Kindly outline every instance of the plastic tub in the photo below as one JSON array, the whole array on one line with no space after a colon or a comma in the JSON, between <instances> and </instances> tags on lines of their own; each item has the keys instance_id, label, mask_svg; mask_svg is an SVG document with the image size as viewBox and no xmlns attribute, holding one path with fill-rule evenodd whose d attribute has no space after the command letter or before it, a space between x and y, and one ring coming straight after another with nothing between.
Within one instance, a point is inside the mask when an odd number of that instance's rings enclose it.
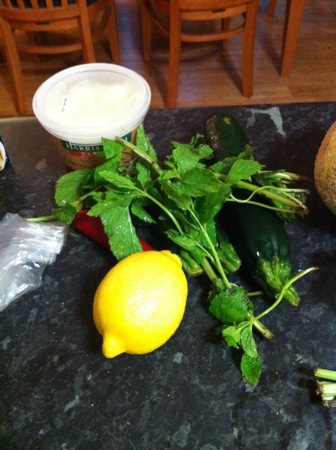
<instances>
[{"instance_id":1,"label":"plastic tub","mask_svg":"<svg viewBox=\"0 0 336 450\"><path fill-rule=\"evenodd\" d=\"M72 170L96 166L101 163L101 157L96 153L102 151L102 137L113 139L118 136L128 140L134 140L136 129L143 121L149 109L151 98L150 87L143 77L131 70L118 65L103 63L91 63L72 67L55 74L43 83L37 90L33 98L33 111L40 124L53 136L56 147L65 165Z\"/></svg>"}]
</instances>

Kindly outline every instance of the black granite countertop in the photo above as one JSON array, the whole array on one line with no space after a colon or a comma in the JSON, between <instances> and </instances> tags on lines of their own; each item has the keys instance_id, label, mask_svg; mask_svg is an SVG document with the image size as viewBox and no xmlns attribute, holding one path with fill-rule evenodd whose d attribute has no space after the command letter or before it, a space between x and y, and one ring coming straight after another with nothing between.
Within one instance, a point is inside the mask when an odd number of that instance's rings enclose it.
<instances>
[{"instance_id":1,"label":"black granite countertop","mask_svg":"<svg viewBox=\"0 0 336 450\"><path fill-rule=\"evenodd\" d=\"M336 347L334 341L336 327L336 217L329 212L313 191L309 199L310 215L287 226L292 248L293 272L315 265L321 269L298 281L296 286L303 300L297 310L284 305L264 320L277 336L271 343L257 338L264 366L259 385L252 387L243 381L236 366L234 355L213 332L215 323L203 307L208 285L201 279L191 279L186 313L180 328L168 343L153 353L141 356L123 354L109 361L101 355L101 340L92 321L92 300L97 286L114 261L108 252L84 236L70 235L63 250L54 264L46 268L42 287L16 300L0 313L0 448L14 450L164 450L311 450L336 450L336 409L324 409L315 398L313 369L317 367L336 369ZM236 117L245 129L258 159L270 168L281 168L312 176L315 155L328 128L336 119L336 103L235 107L150 111L145 121L145 127L156 149L166 153L171 140L188 141L196 132L202 132L205 120L214 111L222 109ZM33 118L0 120L0 132L11 161L0 175L0 219L8 212L29 216L48 214L52 206L55 181L64 171L49 136Z\"/></svg>"}]
</instances>

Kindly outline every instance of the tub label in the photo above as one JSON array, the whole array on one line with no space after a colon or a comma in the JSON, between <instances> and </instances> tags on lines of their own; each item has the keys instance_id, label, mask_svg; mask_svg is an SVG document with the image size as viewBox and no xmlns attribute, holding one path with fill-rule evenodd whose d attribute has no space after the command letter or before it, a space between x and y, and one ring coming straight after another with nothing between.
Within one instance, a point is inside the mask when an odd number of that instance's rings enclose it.
<instances>
[{"instance_id":1,"label":"tub label","mask_svg":"<svg viewBox=\"0 0 336 450\"><path fill-rule=\"evenodd\" d=\"M69 150L67 151L78 153L76 152L86 153L90 153L99 152L103 151L103 145L95 144L89 145L91 144L81 144L65 141L62 140L61 142L64 149Z\"/></svg>"},{"instance_id":2,"label":"tub label","mask_svg":"<svg viewBox=\"0 0 336 450\"><path fill-rule=\"evenodd\" d=\"M71 152L78 153L76 152L85 153L89 153L102 152L103 150L103 145L101 144L82 144L61 140L61 145L62 143L63 148ZM133 140L133 133L131 132L121 138L127 141L130 142Z\"/></svg>"}]
</instances>

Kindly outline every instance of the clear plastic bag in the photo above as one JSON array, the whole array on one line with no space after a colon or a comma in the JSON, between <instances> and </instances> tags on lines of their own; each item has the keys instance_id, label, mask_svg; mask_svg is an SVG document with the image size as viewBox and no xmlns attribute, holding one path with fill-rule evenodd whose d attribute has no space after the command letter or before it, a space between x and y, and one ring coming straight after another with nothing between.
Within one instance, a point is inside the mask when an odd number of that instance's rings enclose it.
<instances>
[{"instance_id":1,"label":"clear plastic bag","mask_svg":"<svg viewBox=\"0 0 336 450\"><path fill-rule=\"evenodd\" d=\"M38 223L28 221L17 214L13 214L7 213L0 223L0 312L13 301L25 293L35 289L42 284L42 278L45 267L53 263L63 247L67 237L68 227L58 222Z\"/></svg>"}]
</instances>

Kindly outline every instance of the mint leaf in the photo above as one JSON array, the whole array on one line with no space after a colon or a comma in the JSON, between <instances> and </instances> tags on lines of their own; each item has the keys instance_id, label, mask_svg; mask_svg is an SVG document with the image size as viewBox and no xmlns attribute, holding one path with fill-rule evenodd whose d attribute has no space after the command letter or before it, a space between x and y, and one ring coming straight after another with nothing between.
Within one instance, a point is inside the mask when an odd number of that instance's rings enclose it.
<instances>
[{"instance_id":1,"label":"mint leaf","mask_svg":"<svg viewBox=\"0 0 336 450\"><path fill-rule=\"evenodd\" d=\"M214 192L212 192L201 197L196 198L194 203L196 212L198 216L201 223L207 223L211 218L215 217L222 207L224 203L229 196L231 192L231 188L225 183L220 183L218 189Z\"/></svg>"},{"instance_id":2,"label":"mint leaf","mask_svg":"<svg viewBox=\"0 0 336 450\"><path fill-rule=\"evenodd\" d=\"M251 357L252 358L257 358L258 354L256 344L253 336L252 327L252 323L251 325L244 328L241 333L241 346L247 355Z\"/></svg>"},{"instance_id":3,"label":"mint leaf","mask_svg":"<svg viewBox=\"0 0 336 450\"><path fill-rule=\"evenodd\" d=\"M183 210L187 210L189 209L192 202L191 201L190 197L179 190L176 185L172 184L168 179L168 181L159 179L160 186L162 190L173 203L179 208Z\"/></svg>"},{"instance_id":4,"label":"mint leaf","mask_svg":"<svg viewBox=\"0 0 336 450\"><path fill-rule=\"evenodd\" d=\"M255 174L261 170L263 166L255 160L249 160L237 159L232 166L228 173L225 182L232 185L242 180L248 180L251 176Z\"/></svg>"},{"instance_id":5,"label":"mint leaf","mask_svg":"<svg viewBox=\"0 0 336 450\"><path fill-rule=\"evenodd\" d=\"M198 167L189 170L185 172L181 180L183 192L188 195L194 197L198 197L203 196L210 193L214 193L221 189L223 183L217 179L214 174L207 169Z\"/></svg>"},{"instance_id":6,"label":"mint leaf","mask_svg":"<svg viewBox=\"0 0 336 450\"><path fill-rule=\"evenodd\" d=\"M127 177L110 171L102 171L101 173L100 171L100 176L106 181L113 185L116 189L121 190L135 190L136 188L134 185L133 181Z\"/></svg>"},{"instance_id":7,"label":"mint leaf","mask_svg":"<svg viewBox=\"0 0 336 450\"><path fill-rule=\"evenodd\" d=\"M149 155L154 162L157 162L158 159L155 151L151 144L151 143L148 137L145 132L143 124L141 124L137 129L136 144L140 149Z\"/></svg>"},{"instance_id":8,"label":"mint leaf","mask_svg":"<svg viewBox=\"0 0 336 450\"><path fill-rule=\"evenodd\" d=\"M114 172L118 173L118 169L119 165L121 162L121 157L120 154L118 158L113 158L109 159L105 162L99 166L95 168L94 175L94 181L97 186L104 183L105 179L101 176L101 173L106 171L110 172Z\"/></svg>"},{"instance_id":9,"label":"mint leaf","mask_svg":"<svg viewBox=\"0 0 336 450\"><path fill-rule=\"evenodd\" d=\"M205 223L203 223L203 227L206 233L210 239L213 245L216 246L217 234L216 223L213 217L212 217ZM203 245L207 248L208 244L205 240L203 236L201 239L202 245Z\"/></svg>"},{"instance_id":10,"label":"mint leaf","mask_svg":"<svg viewBox=\"0 0 336 450\"><path fill-rule=\"evenodd\" d=\"M142 247L140 243L134 227L132 223L130 214L127 206L115 204L115 202L111 202L111 204L105 203L103 209L100 210L100 217L106 233L108 237L110 246L113 253L117 260L120 260L133 253L142 251ZM94 206L90 212L90 215L94 215L96 211Z\"/></svg>"},{"instance_id":11,"label":"mint leaf","mask_svg":"<svg viewBox=\"0 0 336 450\"><path fill-rule=\"evenodd\" d=\"M196 147L200 135L196 135L188 144L183 144L175 141L171 142L174 147L172 154L167 157L167 162L173 162L176 167L181 175L190 170L198 166L200 161L203 159L207 159L211 158L213 154L213 150L209 146L205 145L201 145Z\"/></svg>"},{"instance_id":12,"label":"mint leaf","mask_svg":"<svg viewBox=\"0 0 336 450\"><path fill-rule=\"evenodd\" d=\"M190 234L180 234L173 230L168 230L166 233L170 240L171 240L175 243L180 247L188 251L196 261L196 262L201 265L203 258L207 255L203 248L199 244L199 239L198 239Z\"/></svg>"},{"instance_id":13,"label":"mint leaf","mask_svg":"<svg viewBox=\"0 0 336 450\"><path fill-rule=\"evenodd\" d=\"M144 190L146 190L152 185L151 172L150 167L144 164L138 163L136 165L137 175L137 179Z\"/></svg>"},{"instance_id":14,"label":"mint leaf","mask_svg":"<svg viewBox=\"0 0 336 450\"><path fill-rule=\"evenodd\" d=\"M223 267L226 273L231 273L235 272L240 268L241 264L241 260L236 252L235 248L231 243L224 239L221 241L219 241L219 245L217 247L217 253ZM218 238L220 239L220 235Z\"/></svg>"},{"instance_id":15,"label":"mint leaf","mask_svg":"<svg viewBox=\"0 0 336 450\"><path fill-rule=\"evenodd\" d=\"M241 331L238 327L234 326L228 326L230 327L225 327L222 331L222 335L226 342L228 346L238 349L240 348Z\"/></svg>"},{"instance_id":16,"label":"mint leaf","mask_svg":"<svg viewBox=\"0 0 336 450\"><path fill-rule=\"evenodd\" d=\"M53 210L52 212L54 217L61 222L68 225L72 224L73 221L78 211L81 209L79 205L76 209L76 207L70 204L67 204L62 207Z\"/></svg>"},{"instance_id":17,"label":"mint leaf","mask_svg":"<svg viewBox=\"0 0 336 450\"><path fill-rule=\"evenodd\" d=\"M227 157L222 161L217 162L210 166L210 170L216 173L227 175L232 166L237 159L237 157L235 156L233 157Z\"/></svg>"},{"instance_id":18,"label":"mint leaf","mask_svg":"<svg viewBox=\"0 0 336 450\"><path fill-rule=\"evenodd\" d=\"M88 184L89 180L92 180L94 169L82 169L67 173L59 178L56 184L55 197L55 201L57 206L62 206L67 203L71 203L78 200L84 193L84 188L87 182Z\"/></svg>"},{"instance_id":19,"label":"mint leaf","mask_svg":"<svg viewBox=\"0 0 336 450\"><path fill-rule=\"evenodd\" d=\"M124 146L120 143L114 140L108 139L106 138L102 138L103 150L106 158L108 159L113 158L119 155L119 159L121 159L121 155L124 149Z\"/></svg>"},{"instance_id":20,"label":"mint leaf","mask_svg":"<svg viewBox=\"0 0 336 450\"><path fill-rule=\"evenodd\" d=\"M242 322L246 318L250 311L249 309L250 305L244 288L237 286L233 286L229 289L225 289L220 292L212 299L209 307L209 311L216 319L225 324L234 324Z\"/></svg>"},{"instance_id":21,"label":"mint leaf","mask_svg":"<svg viewBox=\"0 0 336 450\"><path fill-rule=\"evenodd\" d=\"M160 175L160 179L164 180L168 180L179 179L179 173L172 163L171 166L168 161L167 164L167 165L172 168L166 170Z\"/></svg>"},{"instance_id":22,"label":"mint leaf","mask_svg":"<svg viewBox=\"0 0 336 450\"><path fill-rule=\"evenodd\" d=\"M132 214L138 218L143 222L147 224L153 224L157 222L152 218L152 217L143 207L143 199L134 199L131 205L131 210Z\"/></svg>"},{"instance_id":23,"label":"mint leaf","mask_svg":"<svg viewBox=\"0 0 336 450\"><path fill-rule=\"evenodd\" d=\"M262 363L259 357L253 358L248 355L244 353L241 360L241 364L240 367L242 374L246 381L253 385L255 385L258 381L261 373Z\"/></svg>"}]
</instances>

